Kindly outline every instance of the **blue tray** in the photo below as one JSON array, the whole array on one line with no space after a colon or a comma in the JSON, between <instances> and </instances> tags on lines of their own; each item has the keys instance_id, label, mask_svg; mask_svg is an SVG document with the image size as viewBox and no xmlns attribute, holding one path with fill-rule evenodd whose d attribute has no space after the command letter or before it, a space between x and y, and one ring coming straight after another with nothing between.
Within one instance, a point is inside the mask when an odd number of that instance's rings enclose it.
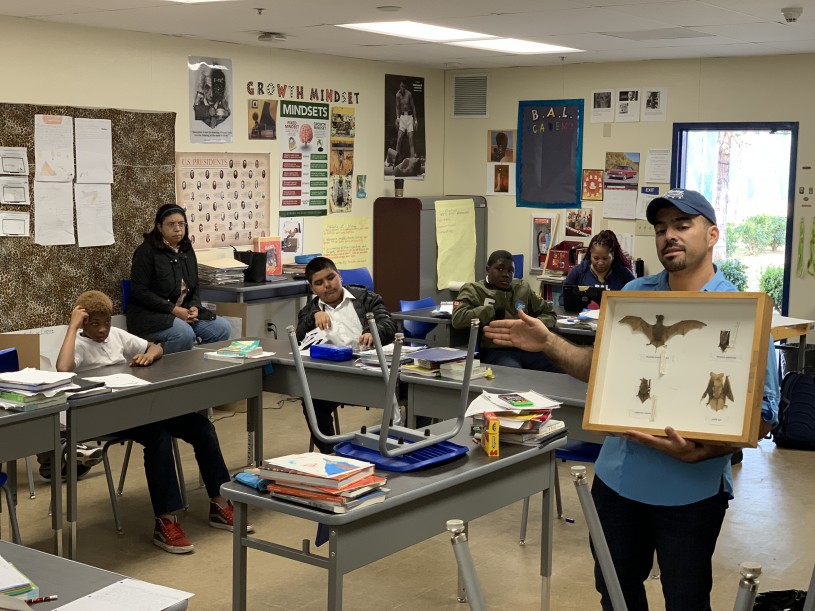
<instances>
[{"instance_id":1,"label":"blue tray","mask_svg":"<svg viewBox=\"0 0 815 611\"><path fill-rule=\"evenodd\" d=\"M294 258L296 264L306 264L316 257L321 256L320 254L307 254L303 255L296 255Z\"/></svg>"},{"instance_id":2,"label":"blue tray","mask_svg":"<svg viewBox=\"0 0 815 611\"><path fill-rule=\"evenodd\" d=\"M454 459L467 453L470 448L446 441L395 457L384 457L377 451L355 445L348 441L337 444L334 448L334 452L338 455L365 461L375 464L378 469L395 472L408 472L439 465Z\"/></svg>"}]
</instances>

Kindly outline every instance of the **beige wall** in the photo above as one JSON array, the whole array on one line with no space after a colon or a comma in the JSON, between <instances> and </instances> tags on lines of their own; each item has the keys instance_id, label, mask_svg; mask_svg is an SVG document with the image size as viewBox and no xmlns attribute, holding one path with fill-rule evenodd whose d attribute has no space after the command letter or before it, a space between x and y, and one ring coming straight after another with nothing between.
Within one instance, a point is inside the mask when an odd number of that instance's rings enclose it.
<instances>
[{"instance_id":1,"label":"beige wall","mask_svg":"<svg viewBox=\"0 0 815 611\"><path fill-rule=\"evenodd\" d=\"M255 81L298 84L307 87L330 88L360 92L356 115L355 174L368 174L367 199L354 201L352 215L370 215L375 197L394 194L392 183L383 179L384 155L384 75L390 73L424 77L426 81L426 103L427 173L425 181L407 181L405 189L407 195L425 195L441 193L443 185L443 72L427 68L296 53L261 47L235 45L122 31L59 25L22 19L0 18L0 54L7 58L0 101L13 103L56 104L148 111L172 111L178 113L176 125L176 151L271 152L272 168L277 168L278 142L249 141L243 126L247 104L246 81ZM234 142L230 144L192 145L188 137L189 109L187 79L187 58L190 54L232 59L235 115ZM321 252L322 217L306 218L304 253ZM271 218L272 230L277 228L278 198L272 200ZM272 172L272 194L279 193L279 180Z\"/></svg>"},{"instance_id":2,"label":"beige wall","mask_svg":"<svg viewBox=\"0 0 815 611\"><path fill-rule=\"evenodd\" d=\"M587 118L584 124L583 168L603 168L606 151L639 151L643 162L649 148L671 148L672 124L676 122L747 121L799 121L799 136L797 186L815 187L814 171L800 169L815 162L815 122L812 117L811 102L815 93L815 83L803 77L815 70L815 55L794 55L773 57L659 61L624 63L563 65L554 67L507 69L489 71L488 120L452 119L452 71L446 77L445 193L485 193L484 175L486 130L511 128L517 124L517 102L521 100L589 98L591 91L606 88L666 87L668 92L668 116L666 122L642 123L592 124ZM489 251L500 248L528 253L530 248L529 209L515 207L513 197L489 196ZM793 278L790 299L790 316L815 319L814 278L808 276L803 279ZM651 238L636 238L635 255L644 259L649 274L660 270ZM813 217L813 208L796 195L795 210L796 242L798 222L802 215L806 220L808 233ZM617 232L634 233L632 221L608 220L607 227ZM662 191L668 185L658 185Z\"/></svg>"}]
</instances>

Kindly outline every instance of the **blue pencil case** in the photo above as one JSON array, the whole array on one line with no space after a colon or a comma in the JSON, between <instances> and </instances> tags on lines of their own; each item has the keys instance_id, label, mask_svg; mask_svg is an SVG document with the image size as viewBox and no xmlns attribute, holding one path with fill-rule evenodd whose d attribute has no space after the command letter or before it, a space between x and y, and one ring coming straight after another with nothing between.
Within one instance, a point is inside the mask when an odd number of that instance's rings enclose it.
<instances>
[{"instance_id":1,"label":"blue pencil case","mask_svg":"<svg viewBox=\"0 0 815 611\"><path fill-rule=\"evenodd\" d=\"M309 350L309 356L313 359L318 359L334 361L345 361L353 359L353 352L351 347L338 346L330 344L318 344L316 345L312 345Z\"/></svg>"}]
</instances>

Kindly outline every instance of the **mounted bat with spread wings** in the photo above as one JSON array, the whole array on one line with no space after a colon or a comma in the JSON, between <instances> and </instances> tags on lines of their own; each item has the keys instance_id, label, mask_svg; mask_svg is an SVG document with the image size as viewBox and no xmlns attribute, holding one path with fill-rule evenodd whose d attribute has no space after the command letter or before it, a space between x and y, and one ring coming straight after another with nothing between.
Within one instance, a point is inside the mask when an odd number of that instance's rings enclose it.
<instances>
[{"instance_id":1,"label":"mounted bat with spread wings","mask_svg":"<svg viewBox=\"0 0 815 611\"><path fill-rule=\"evenodd\" d=\"M630 326L634 332L639 332L646 336L649 340L648 344L658 348L666 344L668 340L677 335L685 335L692 330L701 329L708 325L698 320L684 320L668 326L664 324L664 315L656 314L656 323L652 324L646 322L643 318L636 316L625 316L618 323Z\"/></svg>"},{"instance_id":2,"label":"mounted bat with spread wings","mask_svg":"<svg viewBox=\"0 0 815 611\"><path fill-rule=\"evenodd\" d=\"M707 403L714 411L720 411L727 407L726 400L735 401L728 376L723 373L710 372L710 378L706 389L701 398L709 397Z\"/></svg>"}]
</instances>

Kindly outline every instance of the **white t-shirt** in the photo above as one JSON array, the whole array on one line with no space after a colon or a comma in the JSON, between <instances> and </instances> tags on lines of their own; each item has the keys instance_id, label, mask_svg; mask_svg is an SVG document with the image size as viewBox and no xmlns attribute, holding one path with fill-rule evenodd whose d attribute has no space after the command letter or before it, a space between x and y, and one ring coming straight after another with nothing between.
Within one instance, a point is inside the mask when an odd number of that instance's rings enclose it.
<instances>
[{"instance_id":1,"label":"white t-shirt","mask_svg":"<svg viewBox=\"0 0 815 611\"><path fill-rule=\"evenodd\" d=\"M359 338L362 334L362 325L353 304L354 297L345 287L343 299L335 308L321 301L319 303L324 312L328 313L332 321L331 328L327 330L326 335L330 343L336 345L353 347L357 346Z\"/></svg>"},{"instance_id":2,"label":"white t-shirt","mask_svg":"<svg viewBox=\"0 0 815 611\"><path fill-rule=\"evenodd\" d=\"M94 341L84 336L81 331L76 335L75 352L75 372L79 372L109 365L124 364L129 364L136 355L144 353L148 349L149 342L116 327L112 327L107 339L103 342Z\"/></svg>"}]
</instances>

